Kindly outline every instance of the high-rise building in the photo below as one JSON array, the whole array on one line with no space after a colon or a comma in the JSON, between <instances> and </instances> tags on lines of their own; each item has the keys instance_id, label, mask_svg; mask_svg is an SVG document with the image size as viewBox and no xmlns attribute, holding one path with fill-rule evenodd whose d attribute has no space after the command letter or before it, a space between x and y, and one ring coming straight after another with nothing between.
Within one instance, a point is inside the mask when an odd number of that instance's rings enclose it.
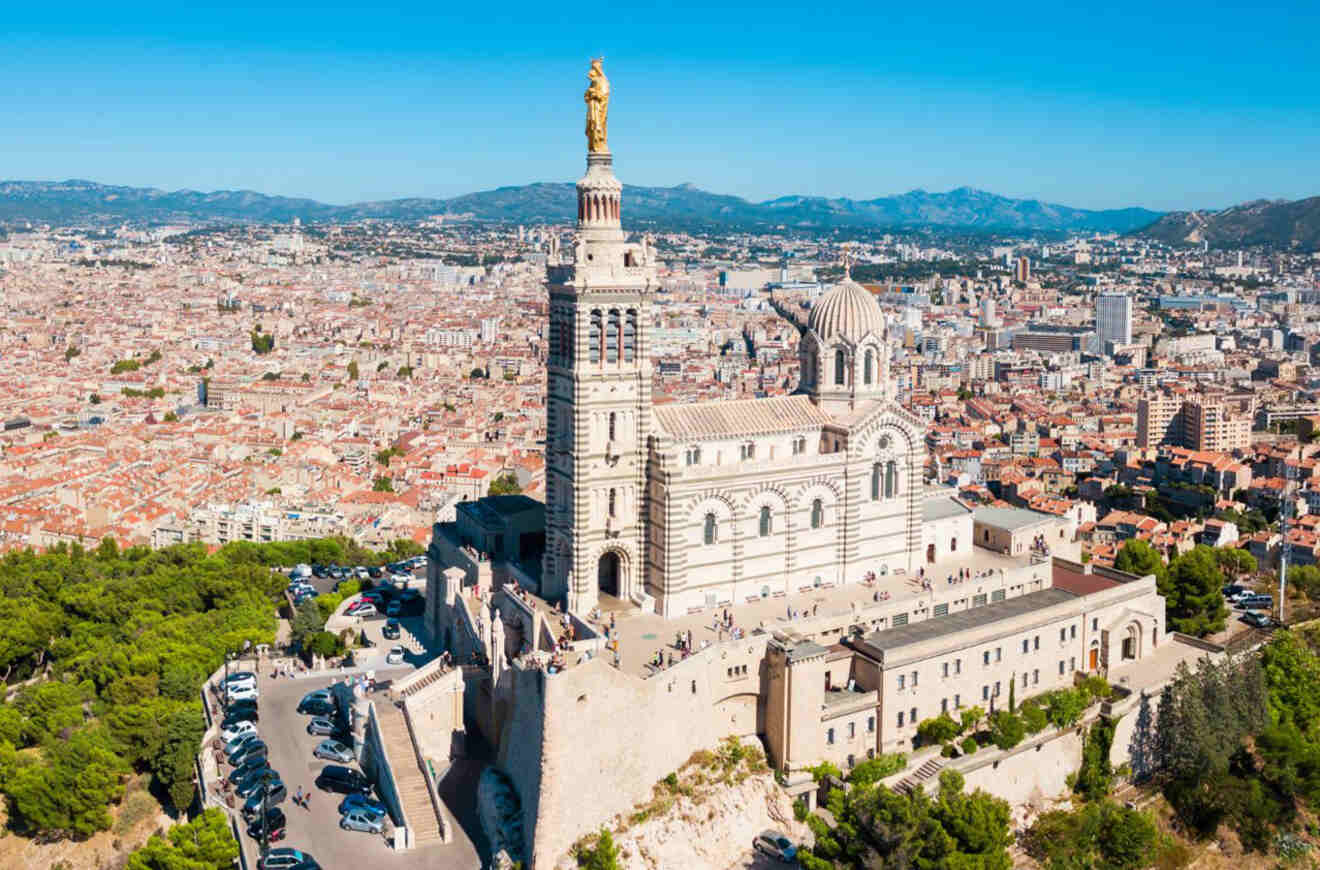
<instances>
[{"instance_id":1,"label":"high-rise building","mask_svg":"<svg viewBox=\"0 0 1320 870\"><path fill-rule=\"evenodd\" d=\"M1015 280L1021 283L1027 283L1030 279L1030 262L1028 258L1024 256L1018 258L1015 265Z\"/></svg>"},{"instance_id":2,"label":"high-rise building","mask_svg":"<svg viewBox=\"0 0 1320 870\"><path fill-rule=\"evenodd\" d=\"M996 325L996 317L995 302L993 298L987 295L981 299L981 325L988 327Z\"/></svg>"},{"instance_id":3,"label":"high-rise building","mask_svg":"<svg viewBox=\"0 0 1320 870\"><path fill-rule=\"evenodd\" d=\"M1205 398L1196 398L1185 401L1182 407L1182 439L1184 446L1197 450L1227 452L1250 447L1252 416L1249 409L1245 411L1233 407L1223 401Z\"/></svg>"},{"instance_id":4,"label":"high-rise building","mask_svg":"<svg viewBox=\"0 0 1320 870\"><path fill-rule=\"evenodd\" d=\"M1096 296L1095 310L1096 334L1102 351L1107 352L1108 344L1127 345L1132 343L1132 299L1125 293L1103 293Z\"/></svg>"},{"instance_id":5,"label":"high-rise building","mask_svg":"<svg viewBox=\"0 0 1320 870\"><path fill-rule=\"evenodd\" d=\"M496 341L500 320L497 318L483 318L480 323L480 339L482 343L490 344Z\"/></svg>"},{"instance_id":6,"label":"high-rise building","mask_svg":"<svg viewBox=\"0 0 1320 870\"><path fill-rule=\"evenodd\" d=\"M1137 442L1139 447L1146 448L1154 447L1164 443L1176 443L1181 437L1181 399L1161 393L1154 393L1139 399L1137 420L1138 428Z\"/></svg>"}]
</instances>

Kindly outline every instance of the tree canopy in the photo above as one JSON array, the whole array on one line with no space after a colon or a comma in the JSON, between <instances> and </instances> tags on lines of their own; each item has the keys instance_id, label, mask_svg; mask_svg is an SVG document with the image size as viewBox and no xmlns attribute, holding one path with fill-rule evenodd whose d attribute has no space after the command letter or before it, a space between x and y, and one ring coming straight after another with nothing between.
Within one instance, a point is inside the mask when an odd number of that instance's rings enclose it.
<instances>
[{"instance_id":1,"label":"tree canopy","mask_svg":"<svg viewBox=\"0 0 1320 870\"><path fill-rule=\"evenodd\" d=\"M182 809L193 799L193 762L204 728L199 692L206 677L221 664L227 651L274 640L274 604L287 581L267 566L294 563L284 545L232 544L211 554L203 544L179 545L160 550L136 547L121 551L110 538L94 550L60 545L41 555L31 551L11 552L0 559L0 671L10 685L26 681L8 703L0 704L0 789L11 801L10 825L18 831L44 837L85 837L110 825L110 807L122 796L124 779L132 770L151 775L157 793ZM303 542L289 550L341 552L341 542Z\"/></svg>"},{"instance_id":2,"label":"tree canopy","mask_svg":"<svg viewBox=\"0 0 1320 870\"><path fill-rule=\"evenodd\" d=\"M511 472L506 472L493 479L488 490L488 494L493 496L500 495L518 494L522 491L515 475Z\"/></svg>"},{"instance_id":3,"label":"tree canopy","mask_svg":"<svg viewBox=\"0 0 1320 870\"><path fill-rule=\"evenodd\" d=\"M1223 577L1214 548L1199 544L1191 550L1176 557L1169 567L1166 577L1158 584L1160 593L1166 598L1166 620L1173 630L1194 636L1200 636L1222 630L1226 624L1227 611L1222 594Z\"/></svg>"}]
</instances>

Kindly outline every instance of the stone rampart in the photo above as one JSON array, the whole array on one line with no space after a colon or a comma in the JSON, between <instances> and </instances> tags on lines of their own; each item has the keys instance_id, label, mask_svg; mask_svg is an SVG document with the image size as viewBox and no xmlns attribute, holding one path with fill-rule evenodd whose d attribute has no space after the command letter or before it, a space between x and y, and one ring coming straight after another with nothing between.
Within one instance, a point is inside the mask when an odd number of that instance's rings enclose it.
<instances>
[{"instance_id":1,"label":"stone rampart","mask_svg":"<svg viewBox=\"0 0 1320 870\"><path fill-rule=\"evenodd\" d=\"M768 636L760 635L715 645L648 679L620 672L599 657L555 675L516 666L503 674L495 691L496 722L500 724L499 765L514 782L521 799L528 851L534 866L548 866L584 833L595 829L622 810L649 797L653 784L685 763L697 749L712 748L727 736L751 736L763 729L759 698L764 696L761 671Z\"/></svg>"}]
</instances>

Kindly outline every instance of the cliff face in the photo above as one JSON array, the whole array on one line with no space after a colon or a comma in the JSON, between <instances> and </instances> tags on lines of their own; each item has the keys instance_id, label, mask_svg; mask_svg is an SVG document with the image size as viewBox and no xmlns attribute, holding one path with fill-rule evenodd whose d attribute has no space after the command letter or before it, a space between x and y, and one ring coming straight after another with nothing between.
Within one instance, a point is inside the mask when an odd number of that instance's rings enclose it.
<instances>
[{"instance_id":1,"label":"cliff face","mask_svg":"<svg viewBox=\"0 0 1320 870\"><path fill-rule=\"evenodd\" d=\"M1307 250L1320 250L1320 196L1289 202L1258 201L1246 203L1216 212L1198 211L1168 213L1136 234L1172 245L1209 243L1218 246L1269 245Z\"/></svg>"},{"instance_id":2,"label":"cliff face","mask_svg":"<svg viewBox=\"0 0 1320 870\"><path fill-rule=\"evenodd\" d=\"M741 866L740 858L750 850L754 836L767 829L777 829L798 842L809 836L806 826L795 821L791 801L766 768L759 745L748 744L746 755L733 762L731 744L726 741L716 752L700 751L670 779L655 784L652 799L617 815L608 825L619 853L620 866L629 870L671 870L675 868L708 868L716 870ZM556 866L561 870L578 866L571 853L562 857ZM583 842L590 845L595 839L589 835Z\"/></svg>"}]
</instances>

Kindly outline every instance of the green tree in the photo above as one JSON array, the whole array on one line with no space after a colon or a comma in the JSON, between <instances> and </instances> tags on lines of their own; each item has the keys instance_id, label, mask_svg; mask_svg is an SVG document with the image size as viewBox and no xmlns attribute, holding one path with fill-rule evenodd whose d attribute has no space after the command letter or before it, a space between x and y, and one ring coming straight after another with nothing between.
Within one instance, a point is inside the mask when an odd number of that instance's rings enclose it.
<instances>
[{"instance_id":1,"label":"green tree","mask_svg":"<svg viewBox=\"0 0 1320 870\"><path fill-rule=\"evenodd\" d=\"M297 607L291 621L291 640L298 645L303 644L307 636L323 630L325 621L322 617L316 601L312 599L305 599Z\"/></svg>"},{"instance_id":2,"label":"green tree","mask_svg":"<svg viewBox=\"0 0 1320 870\"><path fill-rule=\"evenodd\" d=\"M224 813L218 809L212 808L204 811L192 821L171 827L166 838L158 834L152 836L147 843L129 855L125 870L230 870L238 859L239 850Z\"/></svg>"},{"instance_id":3,"label":"green tree","mask_svg":"<svg viewBox=\"0 0 1320 870\"><path fill-rule=\"evenodd\" d=\"M512 472L506 472L493 479L488 488L488 495L494 496L499 495L504 495L517 494L521 493L521 488L518 483L516 475Z\"/></svg>"},{"instance_id":4,"label":"green tree","mask_svg":"<svg viewBox=\"0 0 1320 870\"><path fill-rule=\"evenodd\" d=\"M1000 710L991 715L990 722L990 734L992 742L1000 749L1007 750L1019 744L1025 736L1025 727L1021 718L1014 713L1006 710Z\"/></svg>"},{"instance_id":5,"label":"green tree","mask_svg":"<svg viewBox=\"0 0 1320 870\"><path fill-rule=\"evenodd\" d=\"M1049 721L1045 709L1034 699L1030 699L1021 705L1019 712L1025 729L1030 734L1034 734L1044 729Z\"/></svg>"},{"instance_id":6,"label":"green tree","mask_svg":"<svg viewBox=\"0 0 1320 870\"><path fill-rule=\"evenodd\" d=\"M400 378L410 378L413 373L413 367L404 365L397 369L396 376Z\"/></svg>"},{"instance_id":7,"label":"green tree","mask_svg":"<svg viewBox=\"0 0 1320 870\"><path fill-rule=\"evenodd\" d=\"M854 786L863 786L875 783L904 769L908 758L902 753L887 753L857 763L847 776L847 781Z\"/></svg>"},{"instance_id":8,"label":"green tree","mask_svg":"<svg viewBox=\"0 0 1320 870\"><path fill-rule=\"evenodd\" d=\"M1198 637L1224 629L1227 613L1222 594L1223 579L1213 549L1204 545L1199 545L1191 550L1178 556L1170 566L1164 581L1158 584L1160 593L1165 597L1168 624L1173 630Z\"/></svg>"},{"instance_id":9,"label":"green tree","mask_svg":"<svg viewBox=\"0 0 1320 870\"><path fill-rule=\"evenodd\" d=\"M1167 573L1167 567L1162 557L1154 547L1144 540L1130 539L1124 543L1115 557L1115 569L1139 576L1154 575L1159 582L1164 579Z\"/></svg>"},{"instance_id":10,"label":"green tree","mask_svg":"<svg viewBox=\"0 0 1320 870\"><path fill-rule=\"evenodd\" d=\"M1223 572L1235 580L1243 574L1254 574L1258 568L1256 559L1246 550L1226 547L1214 550L1217 563Z\"/></svg>"},{"instance_id":11,"label":"green tree","mask_svg":"<svg viewBox=\"0 0 1320 870\"><path fill-rule=\"evenodd\" d=\"M1294 631L1278 631L1261 652L1260 664L1267 691L1269 714L1274 725L1291 724L1303 732L1314 732L1320 723L1320 658Z\"/></svg>"},{"instance_id":12,"label":"green tree","mask_svg":"<svg viewBox=\"0 0 1320 870\"><path fill-rule=\"evenodd\" d=\"M263 333L260 325L257 325L252 331L250 335L251 343L251 348L257 355L263 355L271 353L275 346L275 337L271 334Z\"/></svg>"},{"instance_id":13,"label":"green tree","mask_svg":"<svg viewBox=\"0 0 1320 870\"><path fill-rule=\"evenodd\" d=\"M960 715L960 724L961 728L960 733L964 733L970 731L975 731L980 722L984 719L986 714L983 708L978 705L962 711Z\"/></svg>"},{"instance_id":14,"label":"green tree","mask_svg":"<svg viewBox=\"0 0 1320 870\"><path fill-rule=\"evenodd\" d=\"M351 360L347 366L347 374L350 381L358 381L360 378L360 372L358 364L356 360Z\"/></svg>"},{"instance_id":15,"label":"green tree","mask_svg":"<svg viewBox=\"0 0 1320 870\"><path fill-rule=\"evenodd\" d=\"M5 787L18 818L28 831L47 837L85 837L110 826L109 805L123 795L121 778L129 772L127 766L111 749L102 733L92 730L78 730L63 739L50 740L43 748L41 761L19 768Z\"/></svg>"},{"instance_id":16,"label":"green tree","mask_svg":"<svg viewBox=\"0 0 1320 870\"><path fill-rule=\"evenodd\" d=\"M934 745L941 744L956 737L961 731L959 723L954 721L947 713L942 713L938 716L924 720L918 725L917 732L921 745Z\"/></svg>"},{"instance_id":17,"label":"green tree","mask_svg":"<svg viewBox=\"0 0 1320 870\"><path fill-rule=\"evenodd\" d=\"M1046 697L1046 711L1049 722L1060 728L1066 728L1074 725L1078 722L1089 703L1089 696L1075 689L1063 689L1049 693Z\"/></svg>"},{"instance_id":18,"label":"green tree","mask_svg":"<svg viewBox=\"0 0 1320 870\"><path fill-rule=\"evenodd\" d=\"M373 482L373 491L380 492L394 492L393 484L390 478L382 476L377 476Z\"/></svg>"}]
</instances>

